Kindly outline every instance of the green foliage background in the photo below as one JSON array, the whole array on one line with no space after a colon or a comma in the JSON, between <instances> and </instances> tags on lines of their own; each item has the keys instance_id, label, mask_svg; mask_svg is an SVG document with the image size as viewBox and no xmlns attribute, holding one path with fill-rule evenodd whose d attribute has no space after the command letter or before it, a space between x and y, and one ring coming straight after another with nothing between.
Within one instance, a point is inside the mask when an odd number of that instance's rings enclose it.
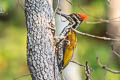
<instances>
[{"instance_id":1,"label":"green foliage background","mask_svg":"<svg viewBox=\"0 0 120 80\"><path fill-rule=\"evenodd\" d=\"M13 80L15 77L23 75L29 73L28 71L26 59L26 31L25 22L24 11L20 6L21 3L23 7L22 1L19 1L19 3L15 0L0 0L0 6L2 7L3 11L7 13L8 14L0 14L0 80ZM77 59L80 63L84 64L86 60L89 61L89 64L92 68L91 77L92 75L93 80L120 80L120 75L116 75L105 71L99 67L96 61L96 56L98 56L103 64L107 64L109 66L114 69L118 69L118 68L111 59L110 43L107 41L105 41L88 37L77 35L78 39L78 42L75 55L76 56L75 59ZM106 4L105 0L73 0L72 3L73 3L72 7L72 11L75 12L82 12L80 8L84 8L87 13L88 14L102 18L107 18L107 11ZM105 33L107 24L87 24L84 22L78 29L78 30L92 34L100 36L104 36L106 35ZM18 80L31 80L30 76L25 77ZM88 20L91 21L95 21L95 18L88 16ZM83 80L84 80L84 72L81 67L82 73Z\"/></svg>"},{"instance_id":2,"label":"green foliage background","mask_svg":"<svg viewBox=\"0 0 120 80\"><path fill-rule=\"evenodd\" d=\"M113 59L113 55L111 51L111 43L108 41L101 40L84 36L78 35L77 34L78 40L78 42L76 51L75 56L76 54L75 60L77 57L77 59L80 63L85 64L85 61L88 61L90 66L92 69L91 76L93 80L120 80L120 75L112 74L114 73L107 72L101 68L98 64L96 60L97 55L98 56L103 64L105 64L111 68L116 70L120 70L120 66L116 66L120 63L114 63L117 62ZM88 21L98 21L94 17L106 19L108 18L108 3L104 0L73 0L72 11L75 12L79 12L83 13L85 12L88 16L87 22ZM88 33L93 34L99 36L103 36L110 37L106 35L107 28L110 28L106 26L109 25L105 23L97 24L86 24L85 22L83 23L82 23L78 29L79 31ZM85 76L83 68L81 68L82 75L83 79L84 80Z\"/></svg>"}]
</instances>

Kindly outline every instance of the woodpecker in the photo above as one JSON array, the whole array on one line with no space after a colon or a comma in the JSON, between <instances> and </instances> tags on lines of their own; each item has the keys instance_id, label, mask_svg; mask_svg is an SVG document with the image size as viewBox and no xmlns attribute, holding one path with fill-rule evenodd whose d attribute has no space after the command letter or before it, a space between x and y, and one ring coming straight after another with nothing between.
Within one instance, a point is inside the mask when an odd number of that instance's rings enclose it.
<instances>
[{"instance_id":1,"label":"woodpecker","mask_svg":"<svg viewBox=\"0 0 120 80\"><path fill-rule=\"evenodd\" d=\"M68 15L61 13L57 12L57 14L62 16L68 20L69 22L69 24L64 28L60 34L60 36L65 36L65 39L61 39L59 43L60 44L56 44L56 48L57 60L59 70L61 73L61 69L62 70L67 66L70 61L72 57L74 52L74 48L76 47L77 39L75 30L74 32L73 29L77 29L77 28L82 22L83 21L88 17L84 14L78 13L73 13L69 15Z\"/></svg>"}]
</instances>

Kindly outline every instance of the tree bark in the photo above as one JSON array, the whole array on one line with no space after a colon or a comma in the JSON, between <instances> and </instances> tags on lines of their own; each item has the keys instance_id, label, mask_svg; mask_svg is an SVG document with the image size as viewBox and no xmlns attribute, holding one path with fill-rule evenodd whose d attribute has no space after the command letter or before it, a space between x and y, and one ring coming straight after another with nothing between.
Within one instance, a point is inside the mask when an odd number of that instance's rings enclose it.
<instances>
[{"instance_id":1,"label":"tree bark","mask_svg":"<svg viewBox=\"0 0 120 80\"><path fill-rule=\"evenodd\" d=\"M56 64L55 54L54 41L54 34L52 34L52 30L50 28L53 26L50 24L54 24L54 18L52 4L52 0L25 0L25 15L26 19L27 33L27 59L28 67L30 71L32 79L33 80L60 80L58 69L58 68Z\"/></svg>"}]
</instances>

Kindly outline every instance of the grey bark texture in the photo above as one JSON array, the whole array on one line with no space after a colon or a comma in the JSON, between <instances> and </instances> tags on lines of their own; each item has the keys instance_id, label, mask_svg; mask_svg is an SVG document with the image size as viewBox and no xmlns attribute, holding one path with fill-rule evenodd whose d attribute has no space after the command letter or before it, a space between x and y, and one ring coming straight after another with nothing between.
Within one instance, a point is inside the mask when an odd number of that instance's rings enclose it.
<instances>
[{"instance_id":1,"label":"grey bark texture","mask_svg":"<svg viewBox=\"0 0 120 80\"><path fill-rule=\"evenodd\" d=\"M54 17L52 5L52 0L25 0L25 15L26 19L27 35L27 59L28 67L30 71L32 79L33 80L60 80L58 68L56 64L55 54L54 41L54 35L52 34L52 30L49 28L53 27L49 24L54 24Z\"/></svg>"}]
</instances>

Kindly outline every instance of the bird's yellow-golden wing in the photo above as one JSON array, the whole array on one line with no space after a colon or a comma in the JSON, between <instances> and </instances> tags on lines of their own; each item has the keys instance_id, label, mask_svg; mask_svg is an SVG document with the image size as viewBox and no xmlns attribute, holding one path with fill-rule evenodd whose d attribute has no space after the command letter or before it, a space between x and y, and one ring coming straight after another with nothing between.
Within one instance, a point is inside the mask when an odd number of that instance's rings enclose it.
<instances>
[{"instance_id":1,"label":"bird's yellow-golden wing","mask_svg":"<svg viewBox=\"0 0 120 80\"><path fill-rule=\"evenodd\" d=\"M70 30L67 34L66 40L69 42L64 45L64 50L63 55L64 53L63 58L64 58L63 61L63 68L65 68L68 64L72 57L74 52L74 49L76 46L77 41L76 34L71 28Z\"/></svg>"}]
</instances>

